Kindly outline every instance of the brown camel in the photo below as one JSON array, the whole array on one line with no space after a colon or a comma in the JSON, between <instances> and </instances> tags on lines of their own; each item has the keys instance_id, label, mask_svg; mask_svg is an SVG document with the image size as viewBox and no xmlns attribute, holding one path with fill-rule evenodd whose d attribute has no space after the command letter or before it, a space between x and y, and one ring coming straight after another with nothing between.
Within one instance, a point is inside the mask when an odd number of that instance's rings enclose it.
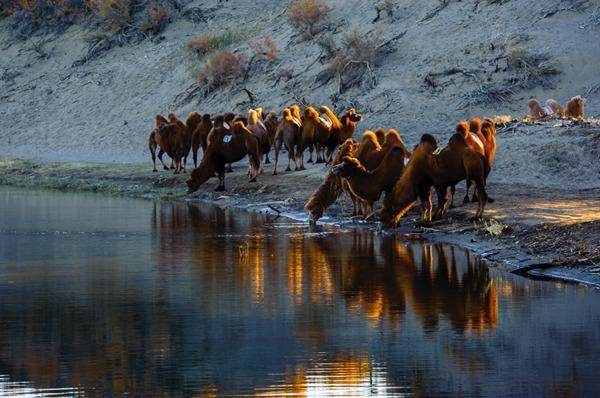
<instances>
[{"instance_id":1,"label":"brown camel","mask_svg":"<svg viewBox=\"0 0 600 398\"><path fill-rule=\"evenodd\" d=\"M259 173L262 174L264 167L265 157L269 152L273 143L271 139L266 126L263 121L259 118L259 114L256 110L250 109L248 112L248 122L247 126L250 131L259 139L260 159ZM260 112L262 113L262 109Z\"/></svg>"},{"instance_id":2,"label":"brown camel","mask_svg":"<svg viewBox=\"0 0 600 398\"><path fill-rule=\"evenodd\" d=\"M186 128L184 136L183 145L183 168L185 169L187 162L187 158L191 149L193 145L193 135L195 130L201 123L203 119L201 115L196 112L191 112L188 116L185 123ZM196 164L193 165L196 166Z\"/></svg>"},{"instance_id":3,"label":"brown camel","mask_svg":"<svg viewBox=\"0 0 600 398\"><path fill-rule=\"evenodd\" d=\"M479 205L475 218L482 218L487 198L485 187L485 176L488 171L486 158L469 147L463 135L456 133L450 139L447 147L439 150L434 137L428 134L423 135L419 144L413 153L401 177L397 182L391 194L386 196L381 216L384 227L390 227L412 207L419 197L422 202L422 212L423 218L429 221L441 217L445 211L449 187L465 179L474 179L478 193ZM431 187L435 187L438 197L438 208L434 216L432 210L430 194Z\"/></svg>"},{"instance_id":4,"label":"brown camel","mask_svg":"<svg viewBox=\"0 0 600 398\"><path fill-rule=\"evenodd\" d=\"M277 129L279 122L276 112L270 111L266 116L264 120L265 125L272 145L275 141L275 137ZM265 163L269 165L270 161L267 152L265 159Z\"/></svg>"},{"instance_id":5,"label":"brown camel","mask_svg":"<svg viewBox=\"0 0 600 398\"><path fill-rule=\"evenodd\" d=\"M162 119L159 124L159 117L157 117L157 127L155 130L154 135L156 143L160 148L158 155L160 161L165 169L168 169L162 158L163 154L166 153L172 159L175 170L175 174L181 173L182 167L181 161L183 154L183 143L185 132L185 128L182 129L180 124L176 123L171 123L163 124Z\"/></svg>"},{"instance_id":6,"label":"brown camel","mask_svg":"<svg viewBox=\"0 0 600 398\"><path fill-rule=\"evenodd\" d=\"M386 133L386 131L382 128L378 128L375 132L379 145L383 145L385 139Z\"/></svg>"},{"instance_id":7,"label":"brown camel","mask_svg":"<svg viewBox=\"0 0 600 398\"><path fill-rule=\"evenodd\" d=\"M552 99L548 99L546 102L546 106L552 110L552 111L556 116L561 118L565 116L565 114L564 109L560 106L556 100Z\"/></svg>"},{"instance_id":8,"label":"brown camel","mask_svg":"<svg viewBox=\"0 0 600 398\"><path fill-rule=\"evenodd\" d=\"M579 96L575 96L570 99L567 103L565 113L565 118L571 118L580 120L584 120L584 103L583 99Z\"/></svg>"},{"instance_id":9,"label":"brown camel","mask_svg":"<svg viewBox=\"0 0 600 398\"><path fill-rule=\"evenodd\" d=\"M356 123L362 120L362 115L357 114L355 109L353 108L343 114L340 120L327 106L323 105L319 108L320 113L325 114L331 122L331 126L329 130L329 134L326 141L320 143L327 149L326 159L328 164L331 160L332 154L336 147L347 139L353 137Z\"/></svg>"},{"instance_id":10,"label":"brown camel","mask_svg":"<svg viewBox=\"0 0 600 398\"><path fill-rule=\"evenodd\" d=\"M332 205L343 191L342 182L341 178L337 177L330 169L326 177L304 206L305 210L308 212L311 223L316 223L316 221L322 217L326 209ZM340 163L345 156L352 155L358 146L356 142L352 139L349 139L340 146L336 155L333 161L334 166Z\"/></svg>"},{"instance_id":11,"label":"brown camel","mask_svg":"<svg viewBox=\"0 0 600 398\"><path fill-rule=\"evenodd\" d=\"M346 178L350 191L356 196L367 203L367 213L363 216L367 219L373 215L373 203L378 200L383 192L389 193L404 170L404 152L401 147L397 146L390 150L377 168L373 171L369 171L362 165L358 159L348 156L344 157L341 163L332 168L333 173L340 177Z\"/></svg>"},{"instance_id":12,"label":"brown camel","mask_svg":"<svg viewBox=\"0 0 600 398\"><path fill-rule=\"evenodd\" d=\"M257 137L247 129L241 121L235 121L228 131L224 126L224 118L220 116L215 118L214 125L206 152L198 168L192 171L191 175L186 182L188 186L188 193L194 192L216 172L219 178L219 183L216 190L221 191L225 190L224 178L225 174L225 165L242 160L247 154L253 171L250 177L250 182L255 182L257 173L259 166L259 142Z\"/></svg>"},{"instance_id":13,"label":"brown camel","mask_svg":"<svg viewBox=\"0 0 600 398\"><path fill-rule=\"evenodd\" d=\"M162 115L157 115L155 119L156 123L155 128L151 132L148 138L148 147L150 152L153 165L153 172L157 172L156 163L156 150L158 146L156 139L156 132L158 128L169 123ZM162 160L162 155L164 152L162 149L159 151L161 162L166 170L170 169L166 166Z\"/></svg>"},{"instance_id":14,"label":"brown camel","mask_svg":"<svg viewBox=\"0 0 600 398\"><path fill-rule=\"evenodd\" d=\"M212 128L212 122L210 114L204 114L201 121L193 132L192 135L192 153L193 157L194 167L197 167L197 156L199 147L202 147L203 153L206 151L208 134Z\"/></svg>"},{"instance_id":15,"label":"brown camel","mask_svg":"<svg viewBox=\"0 0 600 398\"><path fill-rule=\"evenodd\" d=\"M297 159L296 152L301 140L300 134L301 124L299 120L293 116L290 108L285 108L283 112L283 117L277 129L275 140L275 162L273 175L277 175L277 171L279 152L283 144L288 152L288 165L285 171L291 171L290 165L293 160L295 164L295 170L299 170L299 163Z\"/></svg>"},{"instance_id":16,"label":"brown camel","mask_svg":"<svg viewBox=\"0 0 600 398\"><path fill-rule=\"evenodd\" d=\"M307 123L307 130L303 132L303 136L306 136L304 148L308 147L309 149L311 144L316 152L316 158L315 163L322 163L325 161L324 156L324 144L330 138L332 123L327 117L328 116L320 115L313 107L308 107L305 111L302 118L302 124ZM311 157L309 161L312 159L312 150L311 153Z\"/></svg>"}]
</instances>

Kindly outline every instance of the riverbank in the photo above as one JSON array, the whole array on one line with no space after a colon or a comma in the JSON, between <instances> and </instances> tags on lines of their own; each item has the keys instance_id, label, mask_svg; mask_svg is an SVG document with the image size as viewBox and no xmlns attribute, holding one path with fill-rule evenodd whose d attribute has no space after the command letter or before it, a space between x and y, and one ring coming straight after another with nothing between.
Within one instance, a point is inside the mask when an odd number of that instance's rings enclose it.
<instances>
[{"instance_id":1,"label":"riverbank","mask_svg":"<svg viewBox=\"0 0 600 398\"><path fill-rule=\"evenodd\" d=\"M485 222L468 221L475 211L475 205L462 205L450 211L448 218L425 227L418 225L418 213L413 209L402 221L399 227L391 232L411 239L420 238L464 246L489 262L491 266L503 267L508 271L532 276L563 279L600 287L600 190L594 189L558 193L554 190L531 189L526 186L490 183L489 192L497 201L486 208ZM192 202L209 202L222 207L233 207L303 220L307 219L303 209L305 202L321 181L326 170L323 165L310 165L306 171L284 172L281 166L279 175L272 176L272 165L268 165L256 183L248 183L245 164L234 165L234 172L226 175L227 192L215 192L216 179L212 179L194 195L186 195L185 181L187 173L176 176L170 171L151 172L150 164L112 164L69 162L54 162L0 158L0 185L5 185L76 191L88 191L158 200L168 200ZM349 218L351 203L345 196L329 209L320 223L329 223L343 227L360 227L379 231L378 223ZM457 190L457 202L461 202L464 192L462 184Z\"/></svg>"}]
</instances>

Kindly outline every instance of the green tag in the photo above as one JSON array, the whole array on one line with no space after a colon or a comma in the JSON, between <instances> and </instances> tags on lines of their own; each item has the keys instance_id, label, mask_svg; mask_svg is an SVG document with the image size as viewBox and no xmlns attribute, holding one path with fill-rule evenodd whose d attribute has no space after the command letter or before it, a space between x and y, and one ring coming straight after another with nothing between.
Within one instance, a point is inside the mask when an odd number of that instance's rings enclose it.
<instances>
[{"instance_id":1,"label":"green tag","mask_svg":"<svg viewBox=\"0 0 600 398\"><path fill-rule=\"evenodd\" d=\"M433 155L437 156L438 155L445 149L441 147L438 147L433 153Z\"/></svg>"}]
</instances>

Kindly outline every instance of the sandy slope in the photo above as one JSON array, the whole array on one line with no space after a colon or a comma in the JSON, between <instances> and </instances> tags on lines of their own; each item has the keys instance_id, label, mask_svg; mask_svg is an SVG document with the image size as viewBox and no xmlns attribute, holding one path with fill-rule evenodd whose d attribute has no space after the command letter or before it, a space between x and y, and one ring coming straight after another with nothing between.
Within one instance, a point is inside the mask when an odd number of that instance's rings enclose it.
<instances>
[{"instance_id":1,"label":"sandy slope","mask_svg":"<svg viewBox=\"0 0 600 398\"><path fill-rule=\"evenodd\" d=\"M576 93L587 96L587 115L598 114L598 92L586 93L589 88L600 83L597 73L600 55L597 39L600 26L594 18L600 7L594 2L548 0L541 5L527 0L512 0L502 5L479 1L450 2L448 6L435 13L440 1L398 1L395 17L385 17L373 24L373 3L356 0L330 0L333 10L329 19L338 46L344 34L357 27L368 36L379 30L385 40L402 36L388 45L390 52L376 69L377 83L372 89L352 88L339 96L335 79L320 88L315 77L327 67L328 60L320 59L321 49L314 41L306 40L287 24L282 2L263 0L213 1L190 1L186 7L201 6L208 20L197 25L181 17L168 26L162 41L145 40L140 45L115 47L99 58L80 66L71 66L88 52L84 39L88 32L75 25L63 34L45 37L48 57L40 59L29 43L11 40L5 20L0 23L0 154L43 159L114 162L148 162L146 140L154 115L172 110L183 116L192 110L215 112L230 110L247 99L239 84L220 90L205 98L195 97L185 102L180 95L194 83L185 68L188 57L185 47L187 41L209 27L244 25L251 36L268 32L280 49L281 59L273 65L262 63L255 65L248 81L243 83L264 107L278 109L296 99L303 98L308 102L333 104L338 110L353 105L366 116L358 128L395 127L401 131L409 145L414 145L421 133L432 131L444 143L458 119L474 115L523 114L525 101L531 95L543 98L553 97L563 102ZM600 187L600 169L597 128L554 128L550 125L499 134L497 162L490 182L517 183L532 187L574 190ZM511 46L526 47L530 52L547 54L563 73L551 80L553 88L537 87L515 93L508 102L469 105L477 89L488 84L503 85L512 73L499 57ZM451 68L459 68L470 73L439 77L437 88L430 88L422 81L428 72L442 72ZM281 69L292 71L293 80L275 82ZM235 47L241 51L247 50L252 39ZM578 11L566 10L571 4L582 4ZM565 9L545 18L548 12Z\"/></svg>"}]
</instances>

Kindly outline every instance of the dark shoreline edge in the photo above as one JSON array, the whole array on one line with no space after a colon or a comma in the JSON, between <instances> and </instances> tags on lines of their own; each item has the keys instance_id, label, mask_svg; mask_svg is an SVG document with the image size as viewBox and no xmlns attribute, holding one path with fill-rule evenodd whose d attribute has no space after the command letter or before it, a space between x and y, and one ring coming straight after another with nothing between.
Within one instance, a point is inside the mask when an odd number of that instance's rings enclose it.
<instances>
[{"instance_id":1,"label":"dark shoreline edge","mask_svg":"<svg viewBox=\"0 0 600 398\"><path fill-rule=\"evenodd\" d=\"M0 185L27 188L82 192L95 192L116 196L187 203L206 203L226 208L233 208L253 212L266 213L299 221L307 220L297 215L304 214L302 201L292 201L285 204L285 209L278 212L271 206L266 205L271 202L268 197L261 203L248 198L235 197L240 193L218 195L206 189L200 195L190 196L185 194L184 181L188 174L176 176L164 173L150 173L147 164L118 164L75 162L49 162L41 160L28 160L12 158L0 158ZM600 274L586 272L578 268L559 266L555 260L561 253L551 253L541 256L533 256L516 247L506 238L493 237L484 233L480 225L475 223L465 224L466 215L457 231L452 221L436 223L431 227L419 227L408 220L393 231L381 231L376 222L363 222L349 221L339 218L342 209L333 209L333 215L323 223L339 227L356 228L363 228L379 234L388 234L413 239L457 245L468 249L485 261L488 266L499 267L509 272L532 278L540 278L582 284L591 287L600 288ZM258 200L263 198L259 192L252 197ZM176 189L181 192L172 192Z\"/></svg>"}]
</instances>

